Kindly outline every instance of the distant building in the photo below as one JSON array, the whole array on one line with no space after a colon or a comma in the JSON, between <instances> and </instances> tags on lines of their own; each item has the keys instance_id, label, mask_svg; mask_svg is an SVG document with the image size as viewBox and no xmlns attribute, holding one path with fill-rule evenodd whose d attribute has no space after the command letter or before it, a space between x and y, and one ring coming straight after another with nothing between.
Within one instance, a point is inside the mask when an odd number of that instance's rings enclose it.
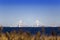
<instances>
[{"instance_id":1,"label":"distant building","mask_svg":"<svg viewBox=\"0 0 60 40\"><path fill-rule=\"evenodd\" d=\"M18 24L18 27L23 27L24 25L23 26L23 21L21 19Z\"/></svg>"},{"instance_id":2,"label":"distant building","mask_svg":"<svg viewBox=\"0 0 60 40\"><path fill-rule=\"evenodd\" d=\"M46 25L42 24L39 20L36 20L34 24L33 23L32 27L41 27Z\"/></svg>"}]
</instances>

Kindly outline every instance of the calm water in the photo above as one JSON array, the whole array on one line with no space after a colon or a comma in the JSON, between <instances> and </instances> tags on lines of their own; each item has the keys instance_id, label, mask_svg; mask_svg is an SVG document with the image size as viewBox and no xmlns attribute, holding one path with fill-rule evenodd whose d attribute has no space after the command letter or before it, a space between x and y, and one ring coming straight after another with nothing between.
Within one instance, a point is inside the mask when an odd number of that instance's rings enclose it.
<instances>
[{"instance_id":1,"label":"calm water","mask_svg":"<svg viewBox=\"0 0 60 40\"><path fill-rule=\"evenodd\" d=\"M7 32L8 31L9 32L13 30L19 31L17 30L22 29L24 31L28 31L32 34L36 34L39 30L42 34L42 27L19 27L21 28L17 27L4 27L3 30L3 32ZM58 27L44 27L45 34L51 34L52 30L58 35L60 35L60 28Z\"/></svg>"}]
</instances>

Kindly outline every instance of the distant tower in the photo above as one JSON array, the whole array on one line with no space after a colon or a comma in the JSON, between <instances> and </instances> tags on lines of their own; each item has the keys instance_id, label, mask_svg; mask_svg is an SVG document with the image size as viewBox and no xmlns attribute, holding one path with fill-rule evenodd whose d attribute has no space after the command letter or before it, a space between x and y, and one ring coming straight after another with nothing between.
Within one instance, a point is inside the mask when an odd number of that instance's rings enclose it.
<instances>
[{"instance_id":1,"label":"distant tower","mask_svg":"<svg viewBox=\"0 0 60 40\"><path fill-rule=\"evenodd\" d=\"M23 26L23 22L24 21L20 20L18 26L21 27Z\"/></svg>"},{"instance_id":2,"label":"distant tower","mask_svg":"<svg viewBox=\"0 0 60 40\"><path fill-rule=\"evenodd\" d=\"M40 26L39 20L36 20L36 25L37 27Z\"/></svg>"}]
</instances>

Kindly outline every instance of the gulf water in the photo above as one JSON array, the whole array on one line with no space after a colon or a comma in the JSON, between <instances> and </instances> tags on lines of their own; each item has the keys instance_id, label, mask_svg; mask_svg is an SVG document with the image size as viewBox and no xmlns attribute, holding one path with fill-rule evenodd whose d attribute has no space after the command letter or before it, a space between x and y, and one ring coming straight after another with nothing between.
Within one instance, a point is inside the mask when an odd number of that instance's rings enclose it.
<instances>
[{"instance_id":1,"label":"gulf water","mask_svg":"<svg viewBox=\"0 0 60 40\"><path fill-rule=\"evenodd\" d=\"M20 29L23 30L25 33L27 31L31 33L32 34L36 34L39 30L42 34L42 27L3 27L2 33L3 31L4 33L7 32L14 31L12 30L19 31ZM60 27L44 27L44 33L50 35L53 30L57 35L60 35Z\"/></svg>"}]
</instances>

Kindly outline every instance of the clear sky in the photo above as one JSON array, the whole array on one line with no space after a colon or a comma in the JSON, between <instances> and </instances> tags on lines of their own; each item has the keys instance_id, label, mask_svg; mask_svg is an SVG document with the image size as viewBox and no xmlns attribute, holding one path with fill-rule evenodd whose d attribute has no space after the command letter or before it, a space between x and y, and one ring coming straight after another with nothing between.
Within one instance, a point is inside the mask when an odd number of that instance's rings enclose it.
<instances>
[{"instance_id":1,"label":"clear sky","mask_svg":"<svg viewBox=\"0 0 60 40\"><path fill-rule=\"evenodd\" d=\"M12 25L13 26L17 24L18 22L19 24L19 20L23 20L23 22L29 25L31 25L35 23L35 22L37 18L40 22L40 24L49 25L53 25L60 26L60 1L58 0L0 0L0 24L1 24L5 26Z\"/></svg>"}]
</instances>

